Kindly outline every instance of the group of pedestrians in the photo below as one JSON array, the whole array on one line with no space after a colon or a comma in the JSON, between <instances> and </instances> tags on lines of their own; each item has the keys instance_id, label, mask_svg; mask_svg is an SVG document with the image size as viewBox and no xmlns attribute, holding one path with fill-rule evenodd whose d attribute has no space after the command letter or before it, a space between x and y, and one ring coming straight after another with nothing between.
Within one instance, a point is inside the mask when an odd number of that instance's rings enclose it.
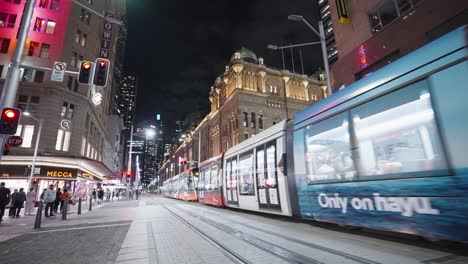
<instances>
[{"instance_id":1,"label":"group of pedestrians","mask_svg":"<svg viewBox=\"0 0 468 264\"><path fill-rule=\"evenodd\" d=\"M54 216L54 213L58 213L59 206L60 204L60 211L62 211L64 206L65 201L70 201L71 197L67 189L68 188L63 188L63 193L59 187L56 192L55 190L54 192L54 185L50 185L48 189L44 190L44 191L41 196L41 198L44 202L46 204L45 209L45 217Z\"/></svg>"},{"instance_id":2,"label":"group of pedestrians","mask_svg":"<svg viewBox=\"0 0 468 264\"><path fill-rule=\"evenodd\" d=\"M12 194L9 189L5 187L5 182L0 182L0 221L2 223L6 205L10 204L9 216L12 217L16 217L16 218L20 217L20 213L24 203L26 202L25 211L25 215L30 215L34 209L34 205L36 194L33 190L33 188L31 188L28 194L25 193L23 188L15 189Z\"/></svg>"}]
</instances>

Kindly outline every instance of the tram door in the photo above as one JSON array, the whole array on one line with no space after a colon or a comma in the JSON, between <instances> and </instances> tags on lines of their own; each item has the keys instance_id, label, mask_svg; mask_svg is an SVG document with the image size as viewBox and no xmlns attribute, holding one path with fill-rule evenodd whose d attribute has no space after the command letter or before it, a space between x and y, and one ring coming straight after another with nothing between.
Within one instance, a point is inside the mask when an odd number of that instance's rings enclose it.
<instances>
[{"instance_id":1,"label":"tram door","mask_svg":"<svg viewBox=\"0 0 468 264\"><path fill-rule=\"evenodd\" d=\"M274 141L257 147L256 152L256 166L257 186L258 200L260 208L281 209L280 204L277 178L276 145Z\"/></svg>"},{"instance_id":2,"label":"tram door","mask_svg":"<svg viewBox=\"0 0 468 264\"><path fill-rule=\"evenodd\" d=\"M237 179L237 156L235 156L227 161L226 164L226 175L225 173L226 182L225 186L226 190L226 197L228 204L233 205L238 205L238 200Z\"/></svg>"}]
</instances>

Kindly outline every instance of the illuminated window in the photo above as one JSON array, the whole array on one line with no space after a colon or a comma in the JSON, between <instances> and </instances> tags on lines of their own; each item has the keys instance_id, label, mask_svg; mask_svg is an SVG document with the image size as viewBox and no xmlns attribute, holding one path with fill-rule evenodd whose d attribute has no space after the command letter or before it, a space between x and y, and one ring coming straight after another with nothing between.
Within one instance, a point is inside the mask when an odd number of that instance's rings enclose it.
<instances>
[{"instance_id":1,"label":"illuminated window","mask_svg":"<svg viewBox=\"0 0 468 264\"><path fill-rule=\"evenodd\" d=\"M42 8L47 8L48 4L48 0L40 0L38 6Z\"/></svg>"},{"instance_id":2,"label":"illuminated window","mask_svg":"<svg viewBox=\"0 0 468 264\"><path fill-rule=\"evenodd\" d=\"M34 132L34 125L25 125L22 138L23 138L23 142L21 146L22 147L26 148L30 148Z\"/></svg>"},{"instance_id":3,"label":"illuminated window","mask_svg":"<svg viewBox=\"0 0 468 264\"><path fill-rule=\"evenodd\" d=\"M80 42L80 45L84 47L86 46L87 38L87 34L83 33L82 34Z\"/></svg>"},{"instance_id":4,"label":"illuminated window","mask_svg":"<svg viewBox=\"0 0 468 264\"><path fill-rule=\"evenodd\" d=\"M371 25L371 29L374 34L379 31L385 26L397 18L401 16L409 11L413 9L414 5L419 0L384 0L377 8L368 14ZM410 16L412 13L409 13Z\"/></svg>"},{"instance_id":5,"label":"illuminated window","mask_svg":"<svg viewBox=\"0 0 468 264\"><path fill-rule=\"evenodd\" d=\"M16 14L12 14L0 12L0 27L4 27L13 28L15 24L17 16Z\"/></svg>"},{"instance_id":6,"label":"illuminated window","mask_svg":"<svg viewBox=\"0 0 468 264\"><path fill-rule=\"evenodd\" d=\"M45 44L43 43L41 47L41 51L40 56L42 58L49 58L49 54L50 46L49 44Z\"/></svg>"},{"instance_id":7,"label":"illuminated window","mask_svg":"<svg viewBox=\"0 0 468 264\"><path fill-rule=\"evenodd\" d=\"M60 129L59 128L57 135L56 144L55 149L58 150L62 150L63 138L64 134L64 130Z\"/></svg>"},{"instance_id":8,"label":"illuminated window","mask_svg":"<svg viewBox=\"0 0 468 264\"><path fill-rule=\"evenodd\" d=\"M11 39L1 38L0 39L0 53L7 53L9 48L10 40Z\"/></svg>"},{"instance_id":9,"label":"illuminated window","mask_svg":"<svg viewBox=\"0 0 468 264\"><path fill-rule=\"evenodd\" d=\"M81 34L81 30L78 29L76 32L75 37L75 43L79 43L80 42Z\"/></svg>"},{"instance_id":10,"label":"illuminated window","mask_svg":"<svg viewBox=\"0 0 468 264\"><path fill-rule=\"evenodd\" d=\"M33 56L36 54L36 50L39 46L39 43L31 41L29 47L27 55L29 56Z\"/></svg>"},{"instance_id":11,"label":"illuminated window","mask_svg":"<svg viewBox=\"0 0 468 264\"><path fill-rule=\"evenodd\" d=\"M78 55L76 52L72 52L71 60L70 61L70 65L74 67L77 65Z\"/></svg>"},{"instance_id":12,"label":"illuminated window","mask_svg":"<svg viewBox=\"0 0 468 264\"><path fill-rule=\"evenodd\" d=\"M59 9L60 1L61 0L51 0L51 2L50 9L54 10L58 10Z\"/></svg>"},{"instance_id":13,"label":"illuminated window","mask_svg":"<svg viewBox=\"0 0 468 264\"><path fill-rule=\"evenodd\" d=\"M51 34L53 34L55 29L56 23L55 21L49 20L48 20L46 29L46 33Z\"/></svg>"},{"instance_id":14,"label":"illuminated window","mask_svg":"<svg viewBox=\"0 0 468 264\"><path fill-rule=\"evenodd\" d=\"M34 31L39 32L41 32L41 29L44 22L44 19L37 17L35 21L34 27Z\"/></svg>"},{"instance_id":15,"label":"illuminated window","mask_svg":"<svg viewBox=\"0 0 468 264\"><path fill-rule=\"evenodd\" d=\"M242 195L254 195L255 193L254 186L253 163L253 153L247 153L240 156L239 163L239 194Z\"/></svg>"}]
</instances>

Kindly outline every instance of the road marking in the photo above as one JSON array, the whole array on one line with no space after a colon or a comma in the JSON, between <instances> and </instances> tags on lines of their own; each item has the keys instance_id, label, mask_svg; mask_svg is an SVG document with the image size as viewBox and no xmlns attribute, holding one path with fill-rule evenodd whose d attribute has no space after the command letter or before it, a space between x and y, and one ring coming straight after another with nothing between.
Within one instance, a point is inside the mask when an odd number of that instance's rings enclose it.
<instances>
[{"instance_id":1,"label":"road marking","mask_svg":"<svg viewBox=\"0 0 468 264\"><path fill-rule=\"evenodd\" d=\"M81 227L67 228L51 230L38 231L27 233L28 234L48 233L53 232L57 232L75 230L79 230L97 228L111 227L118 226L122 226L131 225L131 223L124 223L122 224L113 224L103 225L87 226Z\"/></svg>"}]
</instances>

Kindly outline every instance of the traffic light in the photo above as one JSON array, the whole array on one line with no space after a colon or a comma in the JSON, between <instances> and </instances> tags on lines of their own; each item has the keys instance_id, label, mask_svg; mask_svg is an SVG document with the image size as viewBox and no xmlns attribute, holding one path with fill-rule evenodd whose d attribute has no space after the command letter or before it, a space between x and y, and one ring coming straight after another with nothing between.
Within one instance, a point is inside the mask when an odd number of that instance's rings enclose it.
<instances>
[{"instance_id":1,"label":"traffic light","mask_svg":"<svg viewBox=\"0 0 468 264\"><path fill-rule=\"evenodd\" d=\"M16 134L16 132L19 122L21 114L21 110L16 108L3 108L1 113L0 122L0 134L8 135L12 135Z\"/></svg>"},{"instance_id":2,"label":"traffic light","mask_svg":"<svg viewBox=\"0 0 468 264\"><path fill-rule=\"evenodd\" d=\"M110 61L106 59L101 58L97 58L95 64L96 65L93 80L93 84L97 86L101 86L105 87L107 85L107 81L110 63Z\"/></svg>"},{"instance_id":3,"label":"traffic light","mask_svg":"<svg viewBox=\"0 0 468 264\"><path fill-rule=\"evenodd\" d=\"M126 177L129 178L132 176L131 170L126 170Z\"/></svg>"},{"instance_id":4,"label":"traffic light","mask_svg":"<svg viewBox=\"0 0 468 264\"><path fill-rule=\"evenodd\" d=\"M93 63L88 61L85 61L81 62L79 74L78 82L82 84L90 84L92 71L93 69Z\"/></svg>"}]
</instances>

